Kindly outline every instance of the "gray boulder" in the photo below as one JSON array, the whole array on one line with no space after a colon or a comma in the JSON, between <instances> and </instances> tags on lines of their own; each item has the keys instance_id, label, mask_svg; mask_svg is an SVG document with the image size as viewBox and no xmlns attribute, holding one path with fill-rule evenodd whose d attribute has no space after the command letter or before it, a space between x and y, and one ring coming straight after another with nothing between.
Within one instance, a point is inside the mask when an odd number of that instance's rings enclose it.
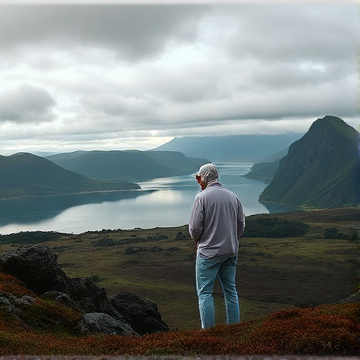
<instances>
[{"instance_id":1,"label":"gray boulder","mask_svg":"<svg viewBox=\"0 0 360 360\"><path fill-rule=\"evenodd\" d=\"M117 320L107 314L103 313L87 313L81 319L77 326L77 330L82 334L102 334L125 335L136 335L129 324L124 321Z\"/></svg>"},{"instance_id":2,"label":"gray boulder","mask_svg":"<svg viewBox=\"0 0 360 360\"><path fill-rule=\"evenodd\" d=\"M55 290L67 293L68 291L68 278L57 263L57 255L51 252L51 250L47 247L39 245L30 245L17 248L2 255L0 259L0 264L4 272L8 273L22 280L28 288L38 295L48 291Z\"/></svg>"},{"instance_id":3,"label":"gray boulder","mask_svg":"<svg viewBox=\"0 0 360 360\"><path fill-rule=\"evenodd\" d=\"M71 299L69 295L62 292L56 291L49 291L40 296L42 300L48 300L55 301L64 306L68 308L78 312L82 312L82 309L77 305L75 301Z\"/></svg>"},{"instance_id":4,"label":"gray boulder","mask_svg":"<svg viewBox=\"0 0 360 360\"><path fill-rule=\"evenodd\" d=\"M118 316L117 312L113 309L106 294L105 289L97 286L91 279L71 278L66 275L57 262L57 255L52 252L47 246L39 245L27 245L16 249L4 254L0 258L0 264L4 272L8 273L18 278L24 282L27 287L39 296L45 293L54 291L67 294L76 304L76 309L84 313L91 312L105 312L112 316Z\"/></svg>"},{"instance_id":5,"label":"gray boulder","mask_svg":"<svg viewBox=\"0 0 360 360\"><path fill-rule=\"evenodd\" d=\"M106 334L110 331L105 327L106 319L110 321L109 328L113 327L118 330L109 333L133 333L143 334L169 330L168 326L163 322L157 308L156 304L137 295L128 293L120 293L114 299L110 301L104 288L98 287L90 278L70 278L62 270L57 262L57 256L47 246L39 245L27 245L6 253L0 257L0 265L3 271L16 277L23 281L27 287L40 297L56 301L67 307L85 314L81 327L90 332L95 328L98 333L103 328ZM100 322L98 328L93 325L97 318ZM92 316L88 322L89 314L99 314Z\"/></svg>"},{"instance_id":6,"label":"gray boulder","mask_svg":"<svg viewBox=\"0 0 360 360\"><path fill-rule=\"evenodd\" d=\"M169 331L169 327L162 319L156 304L135 294L123 292L116 295L110 302L113 307L119 312L138 334L143 335L148 333L163 332Z\"/></svg>"},{"instance_id":7,"label":"gray boulder","mask_svg":"<svg viewBox=\"0 0 360 360\"><path fill-rule=\"evenodd\" d=\"M119 318L120 320L122 319L121 315L116 312L111 305L106 293L105 289L96 285L90 278L77 278L79 277L69 279L68 293L71 299L75 301L78 306L86 313L99 312L105 313L111 316Z\"/></svg>"}]
</instances>

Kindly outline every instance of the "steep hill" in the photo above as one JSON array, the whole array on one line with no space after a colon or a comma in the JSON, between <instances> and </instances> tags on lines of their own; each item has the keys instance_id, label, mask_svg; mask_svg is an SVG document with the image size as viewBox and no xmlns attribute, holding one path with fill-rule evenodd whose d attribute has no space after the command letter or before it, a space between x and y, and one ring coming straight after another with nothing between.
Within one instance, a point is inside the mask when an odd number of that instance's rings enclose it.
<instances>
[{"instance_id":1,"label":"steep hill","mask_svg":"<svg viewBox=\"0 0 360 360\"><path fill-rule=\"evenodd\" d=\"M62 194L68 194L84 192L139 189L139 186L128 182L108 183L96 181L71 171L64 169L48 160L29 153L18 153L10 156L0 156L0 199L33 196L42 196Z\"/></svg>"},{"instance_id":2,"label":"steep hill","mask_svg":"<svg viewBox=\"0 0 360 360\"><path fill-rule=\"evenodd\" d=\"M287 148L269 156L259 163L255 163L250 169L249 173L243 175L243 177L257 180L261 181L265 183L271 183L278 168L282 158L288 154L288 148Z\"/></svg>"},{"instance_id":3,"label":"steep hill","mask_svg":"<svg viewBox=\"0 0 360 360\"><path fill-rule=\"evenodd\" d=\"M256 162L261 161L269 157L269 155L277 153L286 149L295 141L299 139L304 134L300 133L291 133L293 134L269 135L240 135L222 136L200 137L189 137L175 138L169 142L155 149L159 151L167 150L168 151L179 151L183 153L187 156L196 157L203 157L213 161L241 161Z\"/></svg>"},{"instance_id":4,"label":"steep hill","mask_svg":"<svg viewBox=\"0 0 360 360\"><path fill-rule=\"evenodd\" d=\"M359 203L360 185L360 166L358 142L359 136L358 132L339 118L332 116L326 116L315 121L305 135L290 146L288 154L282 159L272 182L268 185L260 196L260 202L305 207L327 208Z\"/></svg>"},{"instance_id":5,"label":"steep hill","mask_svg":"<svg viewBox=\"0 0 360 360\"><path fill-rule=\"evenodd\" d=\"M195 171L208 160L195 158L189 158L180 152L168 151L80 151L76 152L59 154L47 157L47 159L64 168L71 170L93 179L111 181L125 180L130 181L143 181L155 178L182 175L189 174Z\"/></svg>"},{"instance_id":6,"label":"steep hill","mask_svg":"<svg viewBox=\"0 0 360 360\"><path fill-rule=\"evenodd\" d=\"M281 158L268 162L263 162L255 164L250 168L250 172L244 175L244 177L261 181L265 183L270 183L273 179L281 161Z\"/></svg>"}]
</instances>

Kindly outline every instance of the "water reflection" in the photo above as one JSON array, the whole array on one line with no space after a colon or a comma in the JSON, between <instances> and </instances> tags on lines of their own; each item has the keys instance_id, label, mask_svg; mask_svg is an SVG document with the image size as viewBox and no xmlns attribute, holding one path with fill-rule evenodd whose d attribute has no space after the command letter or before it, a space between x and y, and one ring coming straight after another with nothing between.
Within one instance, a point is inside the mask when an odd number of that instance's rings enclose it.
<instances>
[{"instance_id":1,"label":"water reflection","mask_svg":"<svg viewBox=\"0 0 360 360\"><path fill-rule=\"evenodd\" d=\"M91 230L145 228L179 226L188 223L191 207L195 196L200 190L193 174L184 176L156 179L146 182L139 183L143 191L133 191L67 196L59 196L40 198L21 199L9 201L0 201L0 234L7 234L22 231L32 231L36 230L80 233ZM265 206L258 202L258 198L266 185L261 182L240 176L248 172L252 164L218 163L221 180L224 186L237 194L242 202L246 215L269 212Z\"/></svg>"},{"instance_id":2,"label":"water reflection","mask_svg":"<svg viewBox=\"0 0 360 360\"><path fill-rule=\"evenodd\" d=\"M151 191L115 191L113 192L95 193L72 195L67 195L43 197L23 198L12 200L6 200L0 201L0 230L3 230L4 226L12 223L23 224L34 224L56 216L68 208L77 207L84 204L100 204L109 201L117 201L131 198L135 198L141 195L149 193Z\"/></svg>"}]
</instances>

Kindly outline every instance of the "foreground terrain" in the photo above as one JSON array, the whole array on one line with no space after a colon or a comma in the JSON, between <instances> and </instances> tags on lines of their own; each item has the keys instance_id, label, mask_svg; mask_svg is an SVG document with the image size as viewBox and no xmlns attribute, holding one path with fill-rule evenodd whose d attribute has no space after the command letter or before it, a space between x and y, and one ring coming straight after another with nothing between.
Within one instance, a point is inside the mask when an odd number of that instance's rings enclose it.
<instances>
[{"instance_id":1,"label":"foreground terrain","mask_svg":"<svg viewBox=\"0 0 360 360\"><path fill-rule=\"evenodd\" d=\"M268 315L276 311L296 307L305 307L334 303L356 292L359 284L359 243L346 237L353 237L360 222L360 208L342 208L340 209L270 215L256 215L248 218L248 224L254 219L261 217L301 221L309 226L304 236L279 238L249 237L242 238L239 257L237 281L243 322ZM194 274L195 246L189 237L186 226L172 228L139 229L129 230L105 230L98 232L88 232L81 234L43 234L23 233L0 237L0 255L18 245L40 242L50 247L58 256L58 261L69 277L91 277L98 286L104 287L110 297L121 291L135 293L156 303L164 321L173 329L197 329L199 324ZM218 283L215 289L215 303L217 311L217 320L219 324L224 322L224 314L221 290ZM328 239L329 229L336 229L336 235Z\"/></svg>"},{"instance_id":2,"label":"foreground terrain","mask_svg":"<svg viewBox=\"0 0 360 360\"><path fill-rule=\"evenodd\" d=\"M0 237L1 255L19 245L38 242L51 247L69 276L88 277L105 288L109 295L122 291L135 292L158 303L163 318L173 330L151 334L107 335L81 334L78 328L81 313L49 298L38 297L23 282L0 269L0 356L19 354L30 355L103 356L165 356L171 355L193 357L197 355L236 355L332 355L351 356L360 354L360 316L359 287L359 208L339 209L276 215L260 215L247 218L247 229L241 242L238 281L242 312L242 322L234 325L219 325L209 330L199 330L193 277L194 246L188 236L186 226L175 228L143 230L139 229L93 232L78 235L51 233L20 233ZM216 288L215 295L219 323L223 322L224 315L220 289Z\"/></svg>"}]
</instances>

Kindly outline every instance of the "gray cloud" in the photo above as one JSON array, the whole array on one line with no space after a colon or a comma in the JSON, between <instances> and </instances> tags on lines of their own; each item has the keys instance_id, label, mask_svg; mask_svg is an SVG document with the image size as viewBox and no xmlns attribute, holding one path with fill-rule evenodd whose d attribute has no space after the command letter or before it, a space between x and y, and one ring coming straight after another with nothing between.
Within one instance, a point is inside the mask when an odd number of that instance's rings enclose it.
<instances>
[{"instance_id":1,"label":"gray cloud","mask_svg":"<svg viewBox=\"0 0 360 360\"><path fill-rule=\"evenodd\" d=\"M270 63L274 62L302 61L310 59L315 62L323 62L344 61L344 53L353 53L357 51L356 38L358 42L359 18L357 4L337 4L333 3L321 4L293 4L279 3L270 5L244 5L239 8L240 21L235 20L234 30L229 42L229 51L237 57L242 56L265 59Z\"/></svg>"},{"instance_id":2,"label":"gray cloud","mask_svg":"<svg viewBox=\"0 0 360 360\"><path fill-rule=\"evenodd\" d=\"M0 142L17 137L13 134L22 134L19 141L39 135L47 139L47 144L64 142L72 138L71 147L78 141L82 149L87 140L97 148L114 146L116 138L127 144L134 138L142 147L146 142L153 144L153 137L191 135L251 133L266 132L306 131L313 120L326 114L337 115L356 125L358 121L358 82L359 14L357 5L349 3L307 3L287 4L279 2L274 4L152 5L0 5L0 41L2 80L0 84ZM40 122L41 126L32 131L31 124Z\"/></svg>"},{"instance_id":3,"label":"gray cloud","mask_svg":"<svg viewBox=\"0 0 360 360\"><path fill-rule=\"evenodd\" d=\"M56 104L56 102L49 93L44 89L27 84L21 84L17 89L4 93L0 93L0 122L4 121L20 123L50 121L54 119L54 114L52 113L52 109Z\"/></svg>"},{"instance_id":4,"label":"gray cloud","mask_svg":"<svg viewBox=\"0 0 360 360\"><path fill-rule=\"evenodd\" d=\"M138 61L145 57L155 56L165 49L174 37L180 42L192 42L196 40L198 19L203 13L205 8L200 6L187 6L119 5L94 5L41 5L17 6L5 5L1 7L0 20L2 30L0 34L0 47L4 50L9 50L25 47L46 45L68 50L75 48L93 47L109 49L115 52L119 59L130 61Z\"/></svg>"}]
</instances>

